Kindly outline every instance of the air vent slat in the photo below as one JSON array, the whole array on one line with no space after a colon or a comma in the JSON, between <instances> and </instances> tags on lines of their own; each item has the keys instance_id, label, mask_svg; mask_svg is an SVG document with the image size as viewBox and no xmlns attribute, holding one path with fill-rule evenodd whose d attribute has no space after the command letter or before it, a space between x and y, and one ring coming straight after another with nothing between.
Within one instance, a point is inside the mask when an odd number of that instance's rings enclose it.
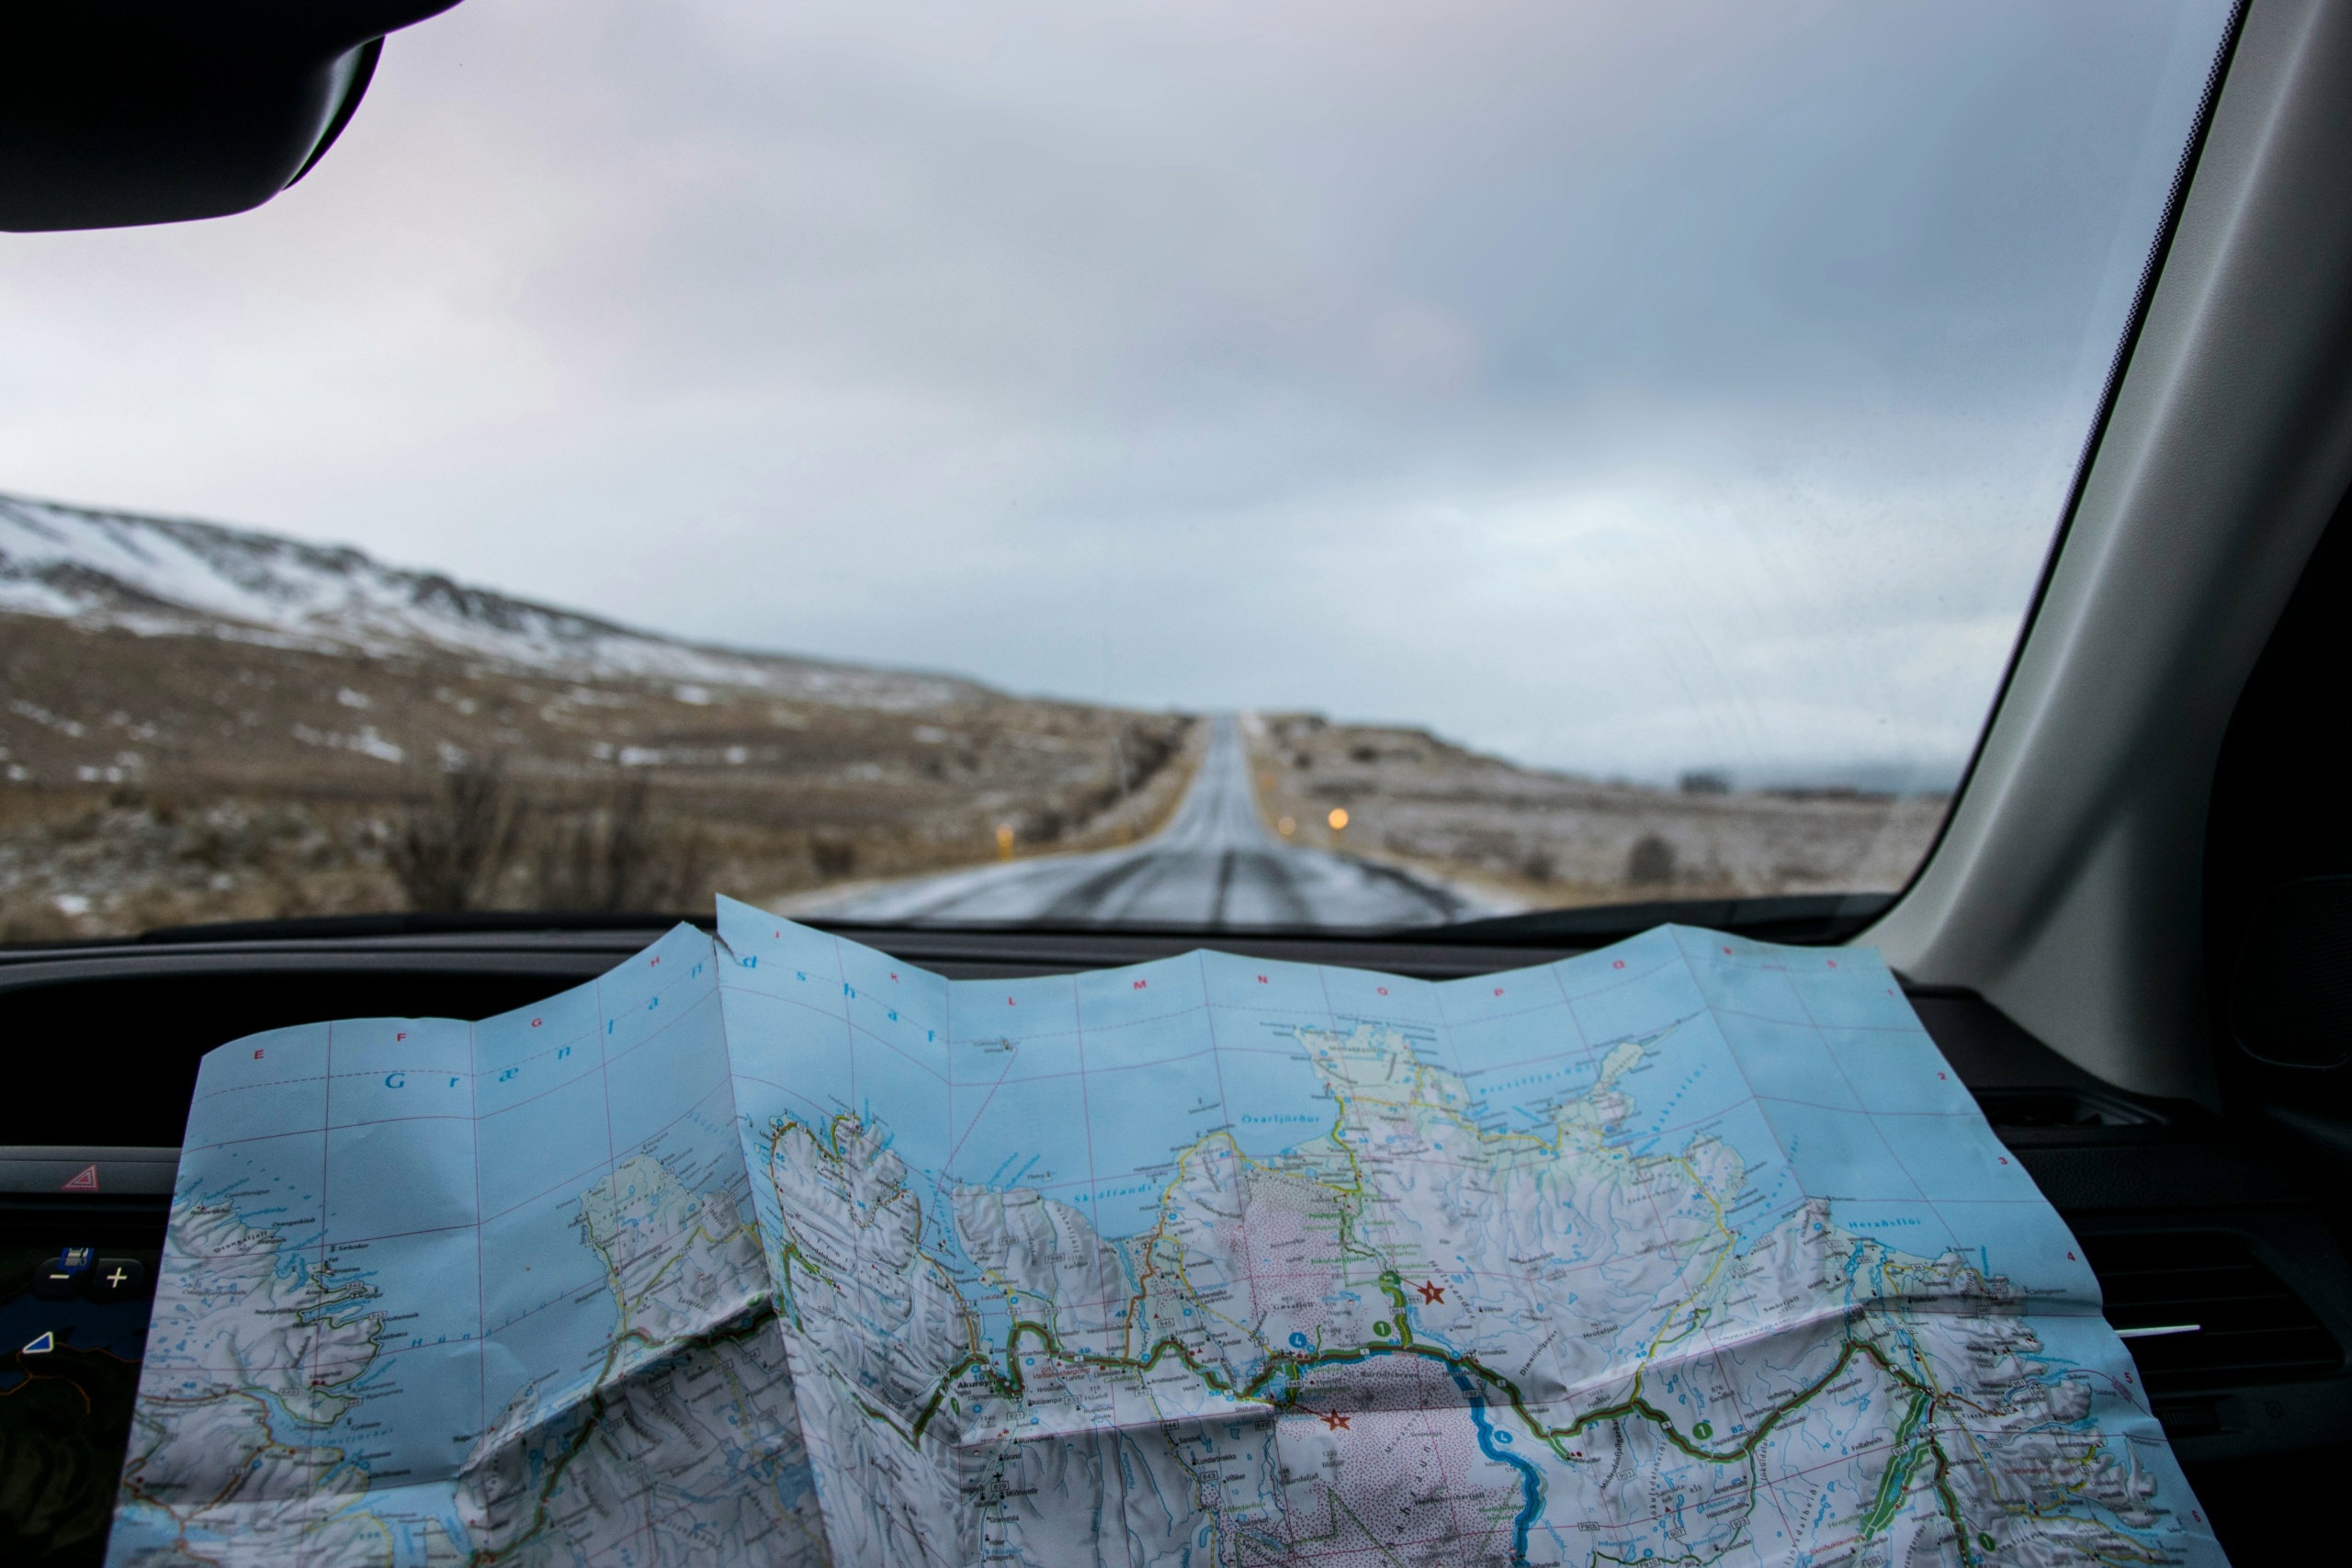
<instances>
[{"instance_id":1,"label":"air vent slat","mask_svg":"<svg viewBox=\"0 0 2352 1568\"><path fill-rule=\"evenodd\" d=\"M2161 1344L2152 1341L2129 1341L2136 1360L2151 1376L2159 1371L2193 1370L2224 1365L2233 1371L2248 1372L2290 1367L2316 1367L2324 1371L2332 1369L2336 1359L2331 1342L2322 1336L2290 1344L2266 1343L2257 1347L2220 1338L2199 1341L2185 1337Z\"/></svg>"},{"instance_id":2,"label":"air vent slat","mask_svg":"<svg viewBox=\"0 0 2352 1568\"><path fill-rule=\"evenodd\" d=\"M2342 1349L2309 1307L2233 1232L2200 1231L2083 1237L2085 1256L2100 1281L2108 1319L2120 1329L2183 1329L2194 1324L2196 1331L2153 1334L2126 1340L2152 1396L2251 1386L2332 1375L2342 1366Z\"/></svg>"},{"instance_id":3,"label":"air vent slat","mask_svg":"<svg viewBox=\"0 0 2352 1568\"><path fill-rule=\"evenodd\" d=\"M2299 1303L2233 1302L2225 1298L2183 1297L2159 1303L2134 1303L2129 1308L2109 1305L2109 1321L2120 1329L2176 1324L2195 1324L2209 1333L2234 1329L2291 1329L2307 1325L2310 1320Z\"/></svg>"},{"instance_id":4,"label":"air vent slat","mask_svg":"<svg viewBox=\"0 0 2352 1568\"><path fill-rule=\"evenodd\" d=\"M2156 1263L2127 1268L2113 1268L2101 1274L2102 1282L2112 1290L2131 1291L2141 1289L2222 1289L2260 1291L2267 1289L2278 1294L2287 1293L2267 1271L2256 1268L2204 1264L2186 1264L2171 1269Z\"/></svg>"}]
</instances>

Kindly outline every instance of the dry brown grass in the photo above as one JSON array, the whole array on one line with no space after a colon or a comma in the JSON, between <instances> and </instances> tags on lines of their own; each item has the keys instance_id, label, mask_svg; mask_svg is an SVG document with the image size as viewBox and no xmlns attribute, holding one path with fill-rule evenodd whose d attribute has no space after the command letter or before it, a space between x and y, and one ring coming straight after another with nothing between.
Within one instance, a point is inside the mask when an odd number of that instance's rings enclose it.
<instances>
[{"instance_id":1,"label":"dry brown grass","mask_svg":"<svg viewBox=\"0 0 2352 1568\"><path fill-rule=\"evenodd\" d=\"M1024 849L1096 846L1134 833L1191 752L1188 718L979 694L901 712L643 681L574 682L491 669L440 655L379 660L197 637L152 637L0 614L0 941L105 934L184 921L435 908L698 908L720 886L770 896L993 859L999 825L1012 822Z\"/></svg>"},{"instance_id":2,"label":"dry brown grass","mask_svg":"<svg viewBox=\"0 0 2352 1568\"><path fill-rule=\"evenodd\" d=\"M1946 806L1943 798L1747 792L1689 794L1533 771L1464 750L1414 728L1331 724L1313 715L1271 715L1257 721L1250 743L1261 803L1271 824L1288 817L1297 841L1333 845L1469 885L1508 904L1539 907L1669 898L1894 889L1902 885L1932 840ZM1350 822L1338 835L1324 825L1334 806L1348 810Z\"/></svg>"}]
</instances>

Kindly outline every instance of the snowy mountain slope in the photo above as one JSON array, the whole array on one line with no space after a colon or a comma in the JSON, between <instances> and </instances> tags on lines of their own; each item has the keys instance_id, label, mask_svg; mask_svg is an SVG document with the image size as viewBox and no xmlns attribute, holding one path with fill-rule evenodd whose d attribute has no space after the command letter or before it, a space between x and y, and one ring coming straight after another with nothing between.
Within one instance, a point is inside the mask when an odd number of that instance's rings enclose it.
<instances>
[{"instance_id":1,"label":"snowy mountain slope","mask_svg":"<svg viewBox=\"0 0 2352 1568\"><path fill-rule=\"evenodd\" d=\"M936 707L989 696L986 689L961 680L694 645L573 612L460 584L443 575L388 566L359 551L200 522L81 508L0 494L0 610L120 627L144 635L207 635L326 651L381 655L431 649L508 669L574 678L621 677L745 688L847 706L899 709Z\"/></svg>"}]
</instances>

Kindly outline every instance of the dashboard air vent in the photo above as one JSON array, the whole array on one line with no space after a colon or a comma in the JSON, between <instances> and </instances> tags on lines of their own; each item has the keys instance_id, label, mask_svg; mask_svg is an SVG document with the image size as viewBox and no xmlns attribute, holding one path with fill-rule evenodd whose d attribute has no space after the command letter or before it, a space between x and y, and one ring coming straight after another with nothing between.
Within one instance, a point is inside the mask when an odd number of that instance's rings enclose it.
<instances>
[{"instance_id":1,"label":"dashboard air vent","mask_svg":"<svg viewBox=\"0 0 2352 1568\"><path fill-rule=\"evenodd\" d=\"M2151 1396L2186 1391L2251 1386L2328 1376L2342 1366L2342 1350L2317 1316L2274 1272L2255 1257L2243 1237L2225 1231L2139 1233L2081 1237L2086 1258L2102 1285L2108 1319L2130 1347Z\"/></svg>"},{"instance_id":2,"label":"dashboard air vent","mask_svg":"<svg viewBox=\"0 0 2352 1568\"><path fill-rule=\"evenodd\" d=\"M2041 1089L1989 1089L1973 1091L1981 1110L1993 1126L2006 1128L2071 1128L2164 1125L2168 1120L2157 1111L2114 1096L2075 1088L2064 1087Z\"/></svg>"}]
</instances>

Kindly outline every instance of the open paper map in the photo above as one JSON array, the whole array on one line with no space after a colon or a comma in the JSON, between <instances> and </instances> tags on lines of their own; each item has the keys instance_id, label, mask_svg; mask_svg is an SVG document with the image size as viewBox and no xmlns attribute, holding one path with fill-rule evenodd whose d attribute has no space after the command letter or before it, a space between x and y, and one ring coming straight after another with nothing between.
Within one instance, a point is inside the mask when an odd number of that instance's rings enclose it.
<instances>
[{"instance_id":1,"label":"open paper map","mask_svg":"<svg viewBox=\"0 0 2352 1568\"><path fill-rule=\"evenodd\" d=\"M114 1562L1114 1564L2221 1562L2067 1229L1996 1140L1872 953L1769 946L1675 927L1545 967L1444 984L1204 953L1078 976L953 983L846 941L722 900L716 942L686 926L594 984L485 1023L378 1020L275 1032L214 1052L198 1080L111 1553Z\"/></svg>"}]
</instances>

